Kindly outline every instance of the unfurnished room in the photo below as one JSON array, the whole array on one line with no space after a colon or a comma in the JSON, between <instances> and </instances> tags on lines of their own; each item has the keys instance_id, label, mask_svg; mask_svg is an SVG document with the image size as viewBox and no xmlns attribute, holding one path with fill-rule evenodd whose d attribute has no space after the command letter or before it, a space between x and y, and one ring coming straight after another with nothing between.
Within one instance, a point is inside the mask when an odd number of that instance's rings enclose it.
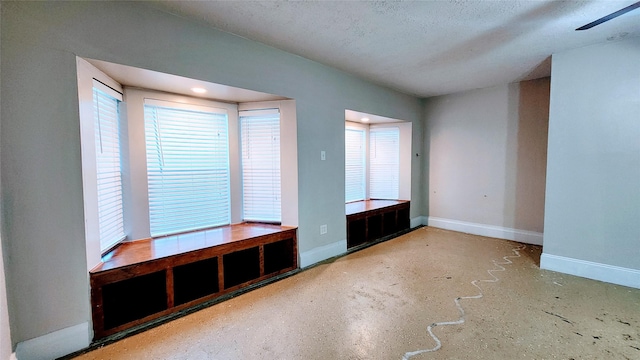
<instances>
[{"instance_id":1,"label":"unfurnished room","mask_svg":"<svg viewBox=\"0 0 640 360\"><path fill-rule=\"evenodd\" d=\"M0 359L518 359L640 359L640 2L631 0L555 1L2 1L0 23Z\"/></svg>"}]
</instances>

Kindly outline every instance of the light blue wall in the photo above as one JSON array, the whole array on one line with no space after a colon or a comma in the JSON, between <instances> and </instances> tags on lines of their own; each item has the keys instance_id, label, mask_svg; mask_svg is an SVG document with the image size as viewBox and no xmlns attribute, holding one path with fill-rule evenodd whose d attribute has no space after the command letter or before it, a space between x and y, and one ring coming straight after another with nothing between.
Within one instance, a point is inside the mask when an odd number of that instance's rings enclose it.
<instances>
[{"instance_id":1,"label":"light blue wall","mask_svg":"<svg viewBox=\"0 0 640 360\"><path fill-rule=\"evenodd\" d=\"M299 197L299 245L302 252L345 239L344 190L344 109L350 109L413 122L413 154L422 148L421 102L417 99L358 79L329 67L135 3L89 2L2 2L2 110L1 158L2 164L2 185L9 306L14 344L65 328L88 322L90 318L88 278L86 271L78 108L75 60L76 55L285 96L296 100L298 125ZM412 171L412 217L422 216L420 196L420 159L413 156ZM328 224L328 234L320 236L320 224ZM327 161L320 161L320 150L326 150Z\"/></svg>"},{"instance_id":2,"label":"light blue wall","mask_svg":"<svg viewBox=\"0 0 640 360\"><path fill-rule=\"evenodd\" d=\"M544 254L630 269L640 270L640 37L628 40L601 44L567 51L553 55L552 64L545 216ZM578 266L590 266L594 264L582 264L573 262ZM607 271L600 266L597 271Z\"/></svg>"}]
</instances>

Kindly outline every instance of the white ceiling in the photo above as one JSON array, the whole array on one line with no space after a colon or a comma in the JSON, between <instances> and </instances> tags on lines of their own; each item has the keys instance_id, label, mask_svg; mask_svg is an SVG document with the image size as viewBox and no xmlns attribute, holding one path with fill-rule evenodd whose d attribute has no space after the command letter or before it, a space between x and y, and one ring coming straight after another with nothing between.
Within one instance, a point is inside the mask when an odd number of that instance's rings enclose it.
<instances>
[{"instance_id":1,"label":"white ceiling","mask_svg":"<svg viewBox=\"0 0 640 360\"><path fill-rule=\"evenodd\" d=\"M345 112L345 120L348 121L361 123L366 124L379 124L383 123L404 122L402 120L380 116L372 114L355 111L347 109Z\"/></svg>"},{"instance_id":2,"label":"white ceiling","mask_svg":"<svg viewBox=\"0 0 640 360\"><path fill-rule=\"evenodd\" d=\"M174 75L102 61L91 59L86 59L87 61L122 85L125 86L156 90L170 93L203 98L226 102L235 103L256 102L263 101L282 100L287 98L281 96L228 86ZM192 88L200 88L206 91L199 94L194 92Z\"/></svg>"},{"instance_id":3,"label":"white ceiling","mask_svg":"<svg viewBox=\"0 0 640 360\"><path fill-rule=\"evenodd\" d=\"M633 3L638 0L560 1L484 1L480 0L424 1L177 1L157 0L153 6L172 13L206 23L213 27L328 65L409 94L425 97L543 77L550 75L550 55L563 50L640 35L640 8L586 31L574 31L578 27Z\"/></svg>"}]
</instances>

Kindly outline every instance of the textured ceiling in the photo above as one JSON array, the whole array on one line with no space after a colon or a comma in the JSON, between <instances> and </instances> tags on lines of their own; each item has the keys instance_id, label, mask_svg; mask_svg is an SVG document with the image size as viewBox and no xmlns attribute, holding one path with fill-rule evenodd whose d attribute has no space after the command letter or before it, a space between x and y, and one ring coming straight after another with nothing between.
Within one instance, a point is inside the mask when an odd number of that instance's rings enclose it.
<instances>
[{"instance_id":1,"label":"textured ceiling","mask_svg":"<svg viewBox=\"0 0 640 360\"><path fill-rule=\"evenodd\" d=\"M587 31L574 31L578 27L633 3L638 0L576 1L456 1L341 1L337 2L323 1L154 1L153 6L172 13L206 23L213 27L293 53L409 94L425 97L537 78L550 75L550 55L563 50L640 35L640 8Z\"/></svg>"}]
</instances>

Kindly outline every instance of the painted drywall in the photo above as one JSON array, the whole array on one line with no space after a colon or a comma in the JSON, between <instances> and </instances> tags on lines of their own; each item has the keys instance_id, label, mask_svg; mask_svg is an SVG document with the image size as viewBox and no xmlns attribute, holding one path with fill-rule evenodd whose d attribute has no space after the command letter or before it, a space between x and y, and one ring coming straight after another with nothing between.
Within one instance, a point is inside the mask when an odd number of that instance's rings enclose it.
<instances>
[{"instance_id":1,"label":"painted drywall","mask_svg":"<svg viewBox=\"0 0 640 360\"><path fill-rule=\"evenodd\" d=\"M9 317L8 308L5 275L3 253L2 247L0 245L0 359L8 359L12 353L12 348Z\"/></svg>"},{"instance_id":2,"label":"painted drywall","mask_svg":"<svg viewBox=\"0 0 640 360\"><path fill-rule=\"evenodd\" d=\"M374 85L323 65L150 8L140 3L116 2L3 2L2 21L2 187L6 235L8 297L13 344L54 332L64 338L69 334L80 332L90 319L89 291L85 252L79 119L76 74L76 56L96 59L285 96L296 100L298 157L299 249L303 252L343 243L346 236L344 201L344 110L352 109L413 122L413 148L421 149L421 102L416 98ZM416 175L412 180L412 217L420 216L422 205L418 193L420 178ZM411 173L420 174L420 163L414 159ZM319 226L328 224L328 234L320 235ZM320 150L326 151L327 161L320 161Z\"/></svg>"},{"instance_id":3,"label":"painted drywall","mask_svg":"<svg viewBox=\"0 0 640 360\"><path fill-rule=\"evenodd\" d=\"M3 240L2 232L0 229L0 359L8 359L12 352L12 347L10 333L10 328L8 308L6 287L4 259L4 253L3 249L5 246ZM0 224L4 223L4 216L0 210ZM2 9L2 4L0 1L0 13ZM2 103L1 98L1 89L0 92L0 104ZM1 68L1 55L0 57L0 70ZM0 208L2 205L2 201L0 201ZM0 20L0 30L1 28L1 18ZM0 200L2 197L1 192L0 194ZM0 176L1 174L1 166L0 168ZM0 31L0 38L1 36L1 29ZM1 113L1 106L0 108L0 115Z\"/></svg>"},{"instance_id":4,"label":"painted drywall","mask_svg":"<svg viewBox=\"0 0 640 360\"><path fill-rule=\"evenodd\" d=\"M549 78L535 80L425 99L425 147L427 152L429 217L455 222L537 233L543 233L546 154L548 115Z\"/></svg>"},{"instance_id":5,"label":"painted drywall","mask_svg":"<svg viewBox=\"0 0 640 360\"><path fill-rule=\"evenodd\" d=\"M544 254L624 268L640 270L640 66L640 37L617 42L611 42L567 51L553 55L552 62L549 137L546 194Z\"/></svg>"}]
</instances>

